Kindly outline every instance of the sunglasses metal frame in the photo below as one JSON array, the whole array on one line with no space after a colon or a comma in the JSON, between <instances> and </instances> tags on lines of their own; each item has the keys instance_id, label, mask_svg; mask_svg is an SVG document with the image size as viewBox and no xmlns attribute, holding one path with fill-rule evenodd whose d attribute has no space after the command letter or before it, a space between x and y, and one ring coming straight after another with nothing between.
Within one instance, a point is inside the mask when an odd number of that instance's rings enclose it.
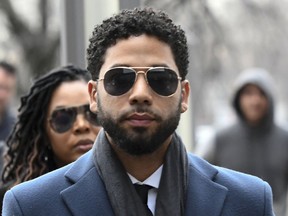
<instances>
[{"instance_id":1,"label":"sunglasses metal frame","mask_svg":"<svg viewBox=\"0 0 288 216\"><path fill-rule=\"evenodd\" d=\"M50 125L53 130L58 133L64 133L71 129L76 120L78 114L83 114L86 120L91 124L95 126L99 126L98 122L96 125L97 119L94 124L89 118L88 118L86 113L84 112L86 111L85 108L87 106L89 106L89 104L82 104L84 105L77 106L65 107L53 110L49 118L48 119ZM75 117L73 114L73 120L71 124L66 130L60 132L60 131L55 128L53 121L53 116L55 112L63 110L71 110L69 109L73 110L77 109ZM97 116L97 114L93 113L90 109L89 111ZM74 114L74 111L73 112Z\"/></svg>"},{"instance_id":2,"label":"sunglasses metal frame","mask_svg":"<svg viewBox=\"0 0 288 216\"><path fill-rule=\"evenodd\" d=\"M147 77L147 73L152 70L159 69L167 69L170 71L171 71L176 74L178 81L180 81L181 83L182 77L178 76L178 74L173 70L167 67L113 67L106 71L103 78L100 78L96 81L103 81L105 80L105 76L110 70L117 69L128 69L132 71L136 74L135 77L133 84L130 89L122 94L118 95L113 95L108 92L107 91L104 85L105 91L109 94L113 96L120 96L126 94L131 89L132 89L138 77L138 74L143 74L146 82L150 89L158 95L162 97L169 97L173 96L176 92L177 88L176 88L175 92L171 94L166 96L164 95L162 95L156 92L150 85Z\"/></svg>"}]
</instances>

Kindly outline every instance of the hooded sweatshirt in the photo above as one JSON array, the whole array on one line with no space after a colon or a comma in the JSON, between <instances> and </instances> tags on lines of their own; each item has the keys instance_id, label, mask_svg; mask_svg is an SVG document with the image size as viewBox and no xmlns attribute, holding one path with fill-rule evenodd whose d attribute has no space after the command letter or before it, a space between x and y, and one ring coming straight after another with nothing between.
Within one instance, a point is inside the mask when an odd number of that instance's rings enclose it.
<instances>
[{"instance_id":1,"label":"hooded sweatshirt","mask_svg":"<svg viewBox=\"0 0 288 216\"><path fill-rule=\"evenodd\" d=\"M217 165L257 176L267 181L272 187L274 198L274 203L282 203L281 206L283 206L285 201L285 195L287 190L288 178L288 132L278 126L274 122L274 116L273 85L272 80L267 72L259 68L252 68L241 73L235 83L235 87L232 98L232 104L238 118L234 124L216 133L215 142L214 156L211 162ZM239 103L239 98L242 88L249 84L254 84L262 90L269 102L269 109L266 115L258 125L254 126L249 125L244 118Z\"/></svg>"}]
</instances>

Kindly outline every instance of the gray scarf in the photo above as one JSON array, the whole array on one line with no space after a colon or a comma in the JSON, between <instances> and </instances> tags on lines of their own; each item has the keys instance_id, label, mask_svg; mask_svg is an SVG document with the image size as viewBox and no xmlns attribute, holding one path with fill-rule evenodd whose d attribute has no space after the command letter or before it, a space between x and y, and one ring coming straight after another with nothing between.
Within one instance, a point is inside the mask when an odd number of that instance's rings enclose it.
<instances>
[{"instance_id":1,"label":"gray scarf","mask_svg":"<svg viewBox=\"0 0 288 216\"><path fill-rule=\"evenodd\" d=\"M122 164L112 149L109 142L106 137L104 130L102 130L98 135L96 143L93 148L94 162L106 188L107 193L116 216L143 216L148 215L146 208L141 201L135 189ZM175 133L166 154L161 179L157 194L155 214L157 216L177 216L184 215L186 195L188 162L186 150L179 136L178 137Z\"/></svg>"}]
</instances>

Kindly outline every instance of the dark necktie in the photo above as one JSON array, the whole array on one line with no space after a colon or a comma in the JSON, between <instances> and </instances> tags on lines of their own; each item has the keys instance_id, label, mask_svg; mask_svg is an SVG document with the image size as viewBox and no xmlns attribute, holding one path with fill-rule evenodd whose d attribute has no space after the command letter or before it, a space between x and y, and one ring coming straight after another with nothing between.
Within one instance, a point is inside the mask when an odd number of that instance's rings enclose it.
<instances>
[{"instance_id":1,"label":"dark necktie","mask_svg":"<svg viewBox=\"0 0 288 216\"><path fill-rule=\"evenodd\" d=\"M153 187L148 185L144 185L134 184L134 186L140 198L145 206L149 212L150 215L152 215L151 211L150 210L147 205L148 193L149 189L153 188Z\"/></svg>"}]
</instances>

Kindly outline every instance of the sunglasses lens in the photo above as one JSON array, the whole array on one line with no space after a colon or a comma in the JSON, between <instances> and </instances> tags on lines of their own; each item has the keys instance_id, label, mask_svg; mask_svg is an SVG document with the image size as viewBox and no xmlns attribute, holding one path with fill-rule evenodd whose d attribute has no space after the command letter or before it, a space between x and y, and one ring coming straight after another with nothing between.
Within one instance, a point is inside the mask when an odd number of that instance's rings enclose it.
<instances>
[{"instance_id":1,"label":"sunglasses lens","mask_svg":"<svg viewBox=\"0 0 288 216\"><path fill-rule=\"evenodd\" d=\"M104 85L105 89L110 95L117 96L121 95L129 91L132 87L134 83L136 75L134 71L128 68L112 68L105 74L104 81Z\"/></svg>"},{"instance_id":2,"label":"sunglasses lens","mask_svg":"<svg viewBox=\"0 0 288 216\"><path fill-rule=\"evenodd\" d=\"M164 96L169 96L175 93L177 89L178 85L178 77L176 73L174 71L167 68L151 68L147 73L147 79L150 86L157 94Z\"/></svg>"},{"instance_id":3,"label":"sunglasses lens","mask_svg":"<svg viewBox=\"0 0 288 216\"><path fill-rule=\"evenodd\" d=\"M59 133L63 133L69 130L74 122L75 120L76 115L77 111L76 110L72 108L67 108L69 109L62 109L56 110L53 112L50 122L51 120L51 125L54 130Z\"/></svg>"},{"instance_id":4,"label":"sunglasses lens","mask_svg":"<svg viewBox=\"0 0 288 216\"><path fill-rule=\"evenodd\" d=\"M98 117L97 119L97 114L93 113L90 109L89 105L85 105L84 108L85 116L88 121L92 124L96 126L99 126Z\"/></svg>"}]
</instances>

